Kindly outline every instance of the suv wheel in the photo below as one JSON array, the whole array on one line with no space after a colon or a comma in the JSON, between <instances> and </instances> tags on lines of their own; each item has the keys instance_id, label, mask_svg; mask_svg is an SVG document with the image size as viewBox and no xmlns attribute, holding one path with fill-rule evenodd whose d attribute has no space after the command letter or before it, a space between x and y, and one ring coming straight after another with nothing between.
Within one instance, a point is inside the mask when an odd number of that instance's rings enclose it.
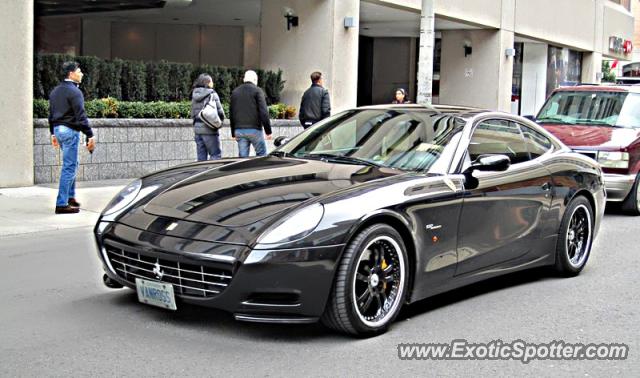
<instances>
[{"instance_id":1,"label":"suv wheel","mask_svg":"<svg viewBox=\"0 0 640 378\"><path fill-rule=\"evenodd\" d=\"M622 210L631 215L640 215L640 173L639 173L631 190L629 194L622 204Z\"/></svg>"}]
</instances>

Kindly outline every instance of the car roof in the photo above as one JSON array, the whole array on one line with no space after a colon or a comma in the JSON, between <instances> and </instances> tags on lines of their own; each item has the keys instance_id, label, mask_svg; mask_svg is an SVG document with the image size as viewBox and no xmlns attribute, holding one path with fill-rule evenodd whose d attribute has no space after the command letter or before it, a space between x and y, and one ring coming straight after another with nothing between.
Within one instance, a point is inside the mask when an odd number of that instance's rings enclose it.
<instances>
[{"instance_id":1,"label":"car roof","mask_svg":"<svg viewBox=\"0 0 640 378\"><path fill-rule=\"evenodd\" d=\"M484 113L495 112L491 110L467 106L447 105L432 105L410 104L383 104L379 105L362 106L357 109L365 110L405 110L414 111L418 110L425 111L431 111L437 113L455 115L462 118L468 118Z\"/></svg>"},{"instance_id":2,"label":"car roof","mask_svg":"<svg viewBox=\"0 0 640 378\"><path fill-rule=\"evenodd\" d=\"M566 86L555 89L554 92L621 92L640 93L640 85L609 84L603 84L599 85L593 84L588 85Z\"/></svg>"}]
</instances>

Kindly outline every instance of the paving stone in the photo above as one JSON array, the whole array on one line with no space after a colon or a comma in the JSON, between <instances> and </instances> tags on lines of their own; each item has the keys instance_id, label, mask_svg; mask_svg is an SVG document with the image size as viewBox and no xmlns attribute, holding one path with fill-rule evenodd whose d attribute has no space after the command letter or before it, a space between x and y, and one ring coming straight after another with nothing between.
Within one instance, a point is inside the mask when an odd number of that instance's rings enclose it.
<instances>
[{"instance_id":1,"label":"paving stone","mask_svg":"<svg viewBox=\"0 0 640 378\"><path fill-rule=\"evenodd\" d=\"M36 166L34 170L34 179L36 184L47 183L51 183L52 181L52 167L50 166Z\"/></svg>"},{"instance_id":2,"label":"paving stone","mask_svg":"<svg viewBox=\"0 0 640 378\"><path fill-rule=\"evenodd\" d=\"M121 146L123 146L119 143L108 143L104 145L106 147L107 153L107 161L110 162L121 162L122 160L122 150Z\"/></svg>"},{"instance_id":3,"label":"paving stone","mask_svg":"<svg viewBox=\"0 0 640 378\"><path fill-rule=\"evenodd\" d=\"M135 143L135 159L133 159L137 162L148 161L149 159L149 143L145 142Z\"/></svg>"},{"instance_id":4,"label":"paving stone","mask_svg":"<svg viewBox=\"0 0 640 378\"><path fill-rule=\"evenodd\" d=\"M141 128L137 127L129 127L131 128L127 128L127 141L130 142L138 142L142 141L142 132Z\"/></svg>"},{"instance_id":5,"label":"paving stone","mask_svg":"<svg viewBox=\"0 0 640 378\"><path fill-rule=\"evenodd\" d=\"M54 148L54 147L50 145L48 146L43 146L43 164L46 165L57 165L61 163L60 148Z\"/></svg>"},{"instance_id":6,"label":"paving stone","mask_svg":"<svg viewBox=\"0 0 640 378\"><path fill-rule=\"evenodd\" d=\"M150 143L149 144L149 160L151 161L155 161L162 160L163 158L163 145L165 144L169 144L169 142L152 142Z\"/></svg>"},{"instance_id":7,"label":"paving stone","mask_svg":"<svg viewBox=\"0 0 640 378\"><path fill-rule=\"evenodd\" d=\"M100 165L96 164L88 164L84 165L84 180L87 181L96 181L100 179Z\"/></svg>"},{"instance_id":8,"label":"paving stone","mask_svg":"<svg viewBox=\"0 0 640 378\"><path fill-rule=\"evenodd\" d=\"M124 162L134 162L135 160L135 153L136 143L122 143L121 146L121 161Z\"/></svg>"}]
</instances>

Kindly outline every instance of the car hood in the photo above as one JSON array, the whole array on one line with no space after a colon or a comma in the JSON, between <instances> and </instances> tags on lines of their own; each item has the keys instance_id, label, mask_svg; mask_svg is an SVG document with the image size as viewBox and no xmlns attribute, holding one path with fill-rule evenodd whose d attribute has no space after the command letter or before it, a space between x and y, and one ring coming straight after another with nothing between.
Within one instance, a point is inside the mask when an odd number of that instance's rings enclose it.
<instances>
[{"instance_id":1,"label":"car hood","mask_svg":"<svg viewBox=\"0 0 640 378\"><path fill-rule=\"evenodd\" d=\"M619 148L628 146L640 137L640 129L625 128L587 125L542 124L543 127L561 140L566 145L572 147L590 147Z\"/></svg>"},{"instance_id":2,"label":"car hood","mask_svg":"<svg viewBox=\"0 0 640 378\"><path fill-rule=\"evenodd\" d=\"M373 180L396 175L402 171L361 165L339 164L316 160L307 160L269 156L267 157L243 160L203 172L179 182L156 196L144 205L144 212L152 215L228 227L246 227L259 222L263 224L273 217L303 202L311 200L318 196Z\"/></svg>"}]
</instances>

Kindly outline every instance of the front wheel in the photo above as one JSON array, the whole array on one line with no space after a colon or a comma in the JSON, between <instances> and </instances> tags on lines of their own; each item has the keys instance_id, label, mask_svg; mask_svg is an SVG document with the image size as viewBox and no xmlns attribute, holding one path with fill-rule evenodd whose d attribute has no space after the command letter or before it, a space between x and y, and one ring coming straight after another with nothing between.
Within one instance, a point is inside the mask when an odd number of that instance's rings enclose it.
<instances>
[{"instance_id":1,"label":"front wheel","mask_svg":"<svg viewBox=\"0 0 640 378\"><path fill-rule=\"evenodd\" d=\"M328 327L338 331L360 336L373 336L385 332L398 314L404 301L408 284L408 260L405 246L401 237L395 229L385 224L376 224L360 232L349 244L339 264L331 296L321 320Z\"/></svg>"},{"instance_id":2,"label":"front wheel","mask_svg":"<svg viewBox=\"0 0 640 378\"><path fill-rule=\"evenodd\" d=\"M622 208L625 213L632 215L640 215L640 173L639 173L631 190L627 197L622 204Z\"/></svg>"},{"instance_id":3,"label":"front wheel","mask_svg":"<svg viewBox=\"0 0 640 378\"><path fill-rule=\"evenodd\" d=\"M592 206L585 197L579 196L572 200L568 205L561 223L556 251L556 261L555 268L562 274L568 276L574 276L579 274L586 264L590 253L593 240L593 227L594 219Z\"/></svg>"}]
</instances>

